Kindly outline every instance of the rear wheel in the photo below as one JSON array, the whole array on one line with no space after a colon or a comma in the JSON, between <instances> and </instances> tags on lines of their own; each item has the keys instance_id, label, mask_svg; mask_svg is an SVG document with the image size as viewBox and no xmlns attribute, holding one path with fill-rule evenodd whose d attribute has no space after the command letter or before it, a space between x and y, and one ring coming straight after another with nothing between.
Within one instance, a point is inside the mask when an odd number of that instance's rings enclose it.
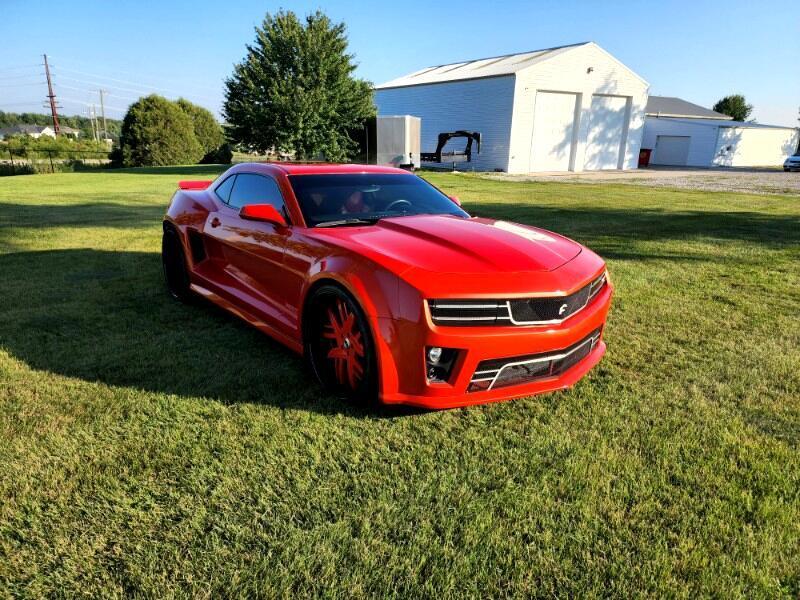
<instances>
[{"instance_id":1,"label":"rear wheel","mask_svg":"<svg viewBox=\"0 0 800 600\"><path fill-rule=\"evenodd\" d=\"M184 250L177 232L169 226L164 231L162 239L162 261L164 277L167 289L173 297L183 302L188 302L191 298L190 282Z\"/></svg>"},{"instance_id":2,"label":"rear wheel","mask_svg":"<svg viewBox=\"0 0 800 600\"><path fill-rule=\"evenodd\" d=\"M339 396L362 403L371 403L377 400L377 372L374 345L364 313L352 297L338 286L326 285L315 291L306 312L307 325L306 332L305 352L312 370L325 388Z\"/></svg>"}]
</instances>

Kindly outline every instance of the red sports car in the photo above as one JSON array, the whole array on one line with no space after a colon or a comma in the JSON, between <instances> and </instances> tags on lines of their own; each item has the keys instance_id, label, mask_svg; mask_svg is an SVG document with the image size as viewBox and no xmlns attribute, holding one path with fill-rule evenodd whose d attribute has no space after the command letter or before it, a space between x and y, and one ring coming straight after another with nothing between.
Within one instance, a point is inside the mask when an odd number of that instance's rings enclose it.
<instances>
[{"instance_id":1,"label":"red sports car","mask_svg":"<svg viewBox=\"0 0 800 600\"><path fill-rule=\"evenodd\" d=\"M227 309L305 357L323 385L344 396L432 408L447 408L525 396L569 387L590 370L606 352L602 336L612 292L604 261L582 245L551 232L505 221L471 217L458 204L426 181L403 170L375 166L271 163L252 163L235 165L213 181L184 181L173 197L163 224L162 256L167 287L176 298L186 300L196 293Z\"/></svg>"}]
</instances>

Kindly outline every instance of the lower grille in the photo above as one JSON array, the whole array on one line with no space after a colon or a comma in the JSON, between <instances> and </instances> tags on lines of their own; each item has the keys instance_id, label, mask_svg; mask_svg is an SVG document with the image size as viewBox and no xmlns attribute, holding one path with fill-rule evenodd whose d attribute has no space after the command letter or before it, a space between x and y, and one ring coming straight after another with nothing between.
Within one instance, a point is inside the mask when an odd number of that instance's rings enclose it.
<instances>
[{"instance_id":1,"label":"lower grille","mask_svg":"<svg viewBox=\"0 0 800 600\"><path fill-rule=\"evenodd\" d=\"M479 363L468 388L468 392L483 391L527 383L540 379L557 376L565 372L587 357L595 348L600 339L601 328L598 328L582 340L562 350L544 353L500 359L485 360Z\"/></svg>"}]
</instances>

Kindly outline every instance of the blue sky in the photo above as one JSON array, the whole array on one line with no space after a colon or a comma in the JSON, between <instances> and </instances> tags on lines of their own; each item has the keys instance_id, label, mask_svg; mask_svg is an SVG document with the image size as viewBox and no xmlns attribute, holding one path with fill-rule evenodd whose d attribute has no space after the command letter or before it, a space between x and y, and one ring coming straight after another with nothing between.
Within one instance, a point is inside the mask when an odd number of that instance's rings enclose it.
<instances>
[{"instance_id":1,"label":"blue sky","mask_svg":"<svg viewBox=\"0 0 800 600\"><path fill-rule=\"evenodd\" d=\"M597 42L651 83L651 94L678 96L708 107L725 94L742 92L755 107L754 117L760 122L796 126L800 96L800 18L787 1L667 2L511 1L500 3L482 1L440 2L303 2L279 3L239 0L226 3L206 1L99 1L45 2L34 0L0 0L0 109L18 112L40 110L45 92L41 54L47 52L52 61L56 90L66 114L82 114L88 103L97 102L97 87L107 89L107 115L117 117L141 93L156 91L170 97L182 95L218 112L223 96L223 81L243 55L265 13L284 7L303 13L319 8L348 26L351 52L356 55L359 76L378 83L426 66L591 40Z\"/></svg>"}]
</instances>

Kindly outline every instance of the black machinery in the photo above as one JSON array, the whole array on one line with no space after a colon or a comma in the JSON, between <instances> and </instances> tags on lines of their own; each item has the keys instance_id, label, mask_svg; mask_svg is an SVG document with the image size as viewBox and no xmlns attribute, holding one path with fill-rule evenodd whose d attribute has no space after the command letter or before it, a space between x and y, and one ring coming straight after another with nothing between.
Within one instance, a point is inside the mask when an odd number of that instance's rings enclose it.
<instances>
[{"instance_id":1,"label":"black machinery","mask_svg":"<svg viewBox=\"0 0 800 600\"><path fill-rule=\"evenodd\" d=\"M435 152L424 152L420 153L420 160L423 162L433 162L437 163L448 162L458 162L464 160L470 163L472 156L473 141L476 145L476 154L480 154L481 136L481 132L471 132L463 130L439 133L437 147ZM445 146L452 138L467 138L466 145L463 151L454 151L442 152Z\"/></svg>"}]
</instances>

